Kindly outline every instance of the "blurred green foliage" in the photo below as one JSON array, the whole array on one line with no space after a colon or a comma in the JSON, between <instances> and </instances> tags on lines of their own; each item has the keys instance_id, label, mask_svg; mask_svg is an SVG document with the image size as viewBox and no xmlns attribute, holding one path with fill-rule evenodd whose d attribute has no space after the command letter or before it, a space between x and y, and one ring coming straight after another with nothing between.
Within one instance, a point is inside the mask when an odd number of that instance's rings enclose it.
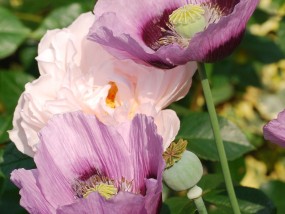
<instances>
[{"instance_id":1,"label":"blurred green foliage","mask_svg":"<svg viewBox=\"0 0 285 214\"><path fill-rule=\"evenodd\" d=\"M250 21L242 43L231 56L220 62L206 65L210 78L214 99L220 117L220 122L222 129L233 178L237 186L237 193L242 213L276 213L285 213L282 191L285 187L285 150L277 146L263 140L262 127L267 121L276 117L277 113L285 108L285 2L281 0L261 0L259 6ZM32 159L20 153L9 140L7 130L11 129L13 113L19 97L23 91L25 83L31 81L39 76L35 58L37 54L37 46L41 38L48 29L61 28L66 27L80 14L86 11L91 11L95 2L88 0L51 0L47 1L25 0L0 0L0 166L0 207L1 213L26 213L19 205L19 189L9 182L10 172L15 168L33 168L34 164ZM189 140L188 149L193 151L202 159L206 174L199 184L204 190L204 200L210 209L210 213L230 213L229 201L226 195L220 168L207 115L204 101L199 78L195 75L193 81L193 85L188 95L182 100L170 106L177 112L181 120L181 129L177 138L183 138ZM184 192L176 193L171 191L165 186L165 200L161 213L195 213L195 206L185 196Z\"/></svg>"}]
</instances>

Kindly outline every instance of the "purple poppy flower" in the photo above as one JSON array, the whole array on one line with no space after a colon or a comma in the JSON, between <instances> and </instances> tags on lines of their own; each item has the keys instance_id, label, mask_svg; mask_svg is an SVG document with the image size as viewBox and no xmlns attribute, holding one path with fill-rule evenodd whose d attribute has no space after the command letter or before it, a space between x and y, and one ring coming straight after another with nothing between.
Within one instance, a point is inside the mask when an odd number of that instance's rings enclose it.
<instances>
[{"instance_id":1,"label":"purple poppy flower","mask_svg":"<svg viewBox=\"0 0 285 214\"><path fill-rule=\"evenodd\" d=\"M247 22L258 4L258 0L150 0L140 1L124 0L98 0L94 8L95 18L95 22L89 32L89 39L93 40L108 47L107 49L114 55L119 58L130 58L140 63L152 65L163 68L171 68L177 65L184 64L189 61L212 62L223 58L230 54L240 42Z\"/></svg>"},{"instance_id":2,"label":"purple poppy flower","mask_svg":"<svg viewBox=\"0 0 285 214\"><path fill-rule=\"evenodd\" d=\"M20 188L21 200L21 205L31 213L69 213L156 213L161 203L162 181L162 173L164 168L162 139L156 132L156 128L152 118L144 115L136 115L132 121L123 123L116 127L107 126L97 120L95 116L85 115L80 112L73 112L54 116L42 130L39 135L41 141L35 157L36 169L30 170L20 169L12 171L11 180Z\"/></svg>"},{"instance_id":3,"label":"purple poppy flower","mask_svg":"<svg viewBox=\"0 0 285 214\"><path fill-rule=\"evenodd\" d=\"M264 133L264 137L265 139L270 141L283 147L285 147L285 110L283 110L283 111L279 113L277 119L275 119L266 124L263 129Z\"/></svg>"}]
</instances>

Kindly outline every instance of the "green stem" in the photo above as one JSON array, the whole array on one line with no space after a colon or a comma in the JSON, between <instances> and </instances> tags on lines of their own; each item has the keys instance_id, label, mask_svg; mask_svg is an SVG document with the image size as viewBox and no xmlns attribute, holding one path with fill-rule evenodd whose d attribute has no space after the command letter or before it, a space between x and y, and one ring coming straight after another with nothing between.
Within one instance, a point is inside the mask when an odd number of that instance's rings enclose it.
<instances>
[{"instance_id":1,"label":"green stem","mask_svg":"<svg viewBox=\"0 0 285 214\"><path fill-rule=\"evenodd\" d=\"M200 198L193 199L199 214L208 214L208 213L203 200L202 197L198 197Z\"/></svg>"},{"instance_id":2,"label":"green stem","mask_svg":"<svg viewBox=\"0 0 285 214\"><path fill-rule=\"evenodd\" d=\"M225 151L223 141L222 139L220 130L217 116L214 104L210 87L205 68L203 63L197 63L198 67L198 71L202 82L202 86L210 118L213 131L219 156L223 174L224 176L226 186L234 214L240 214L240 211L237 199L235 193L233 185L229 168Z\"/></svg>"},{"instance_id":3,"label":"green stem","mask_svg":"<svg viewBox=\"0 0 285 214\"><path fill-rule=\"evenodd\" d=\"M205 206L204 202L202 198L202 192L203 192L201 188L197 186L192 187L189 191L188 190L187 197L191 200L193 200L197 209L199 214L208 214L207 210Z\"/></svg>"}]
</instances>

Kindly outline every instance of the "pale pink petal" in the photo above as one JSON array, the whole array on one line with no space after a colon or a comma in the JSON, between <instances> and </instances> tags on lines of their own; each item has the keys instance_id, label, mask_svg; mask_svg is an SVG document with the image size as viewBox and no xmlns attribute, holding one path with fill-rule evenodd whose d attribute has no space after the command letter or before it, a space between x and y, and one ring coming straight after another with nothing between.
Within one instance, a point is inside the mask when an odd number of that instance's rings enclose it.
<instances>
[{"instance_id":1,"label":"pale pink petal","mask_svg":"<svg viewBox=\"0 0 285 214\"><path fill-rule=\"evenodd\" d=\"M176 135L177 135L180 128L180 121L175 111L168 109L167 110L163 110L158 113L155 117L155 124L156 124L158 128L157 132L162 136L163 140L163 145L164 151L168 148L172 141L173 142L175 139Z\"/></svg>"}]
</instances>

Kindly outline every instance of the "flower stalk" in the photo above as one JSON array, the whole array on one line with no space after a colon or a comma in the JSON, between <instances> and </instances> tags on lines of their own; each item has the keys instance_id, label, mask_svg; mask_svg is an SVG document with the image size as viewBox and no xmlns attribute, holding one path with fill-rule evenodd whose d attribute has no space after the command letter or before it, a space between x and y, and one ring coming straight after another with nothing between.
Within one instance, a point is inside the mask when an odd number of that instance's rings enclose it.
<instances>
[{"instance_id":1,"label":"flower stalk","mask_svg":"<svg viewBox=\"0 0 285 214\"><path fill-rule=\"evenodd\" d=\"M196 207L199 214L208 214L206 207L202 198L202 189L200 187L196 186L195 186L189 190L187 194L187 196L189 199L194 201Z\"/></svg>"},{"instance_id":2,"label":"flower stalk","mask_svg":"<svg viewBox=\"0 0 285 214\"><path fill-rule=\"evenodd\" d=\"M234 189L229 168L222 138L218 121L217 115L214 104L210 87L206 72L205 67L203 63L197 62L198 68L198 72L201 79L202 85L203 90L207 106L214 135L220 161L223 174L227 190L230 200L234 214L240 214L240 211L238 203Z\"/></svg>"}]
</instances>

